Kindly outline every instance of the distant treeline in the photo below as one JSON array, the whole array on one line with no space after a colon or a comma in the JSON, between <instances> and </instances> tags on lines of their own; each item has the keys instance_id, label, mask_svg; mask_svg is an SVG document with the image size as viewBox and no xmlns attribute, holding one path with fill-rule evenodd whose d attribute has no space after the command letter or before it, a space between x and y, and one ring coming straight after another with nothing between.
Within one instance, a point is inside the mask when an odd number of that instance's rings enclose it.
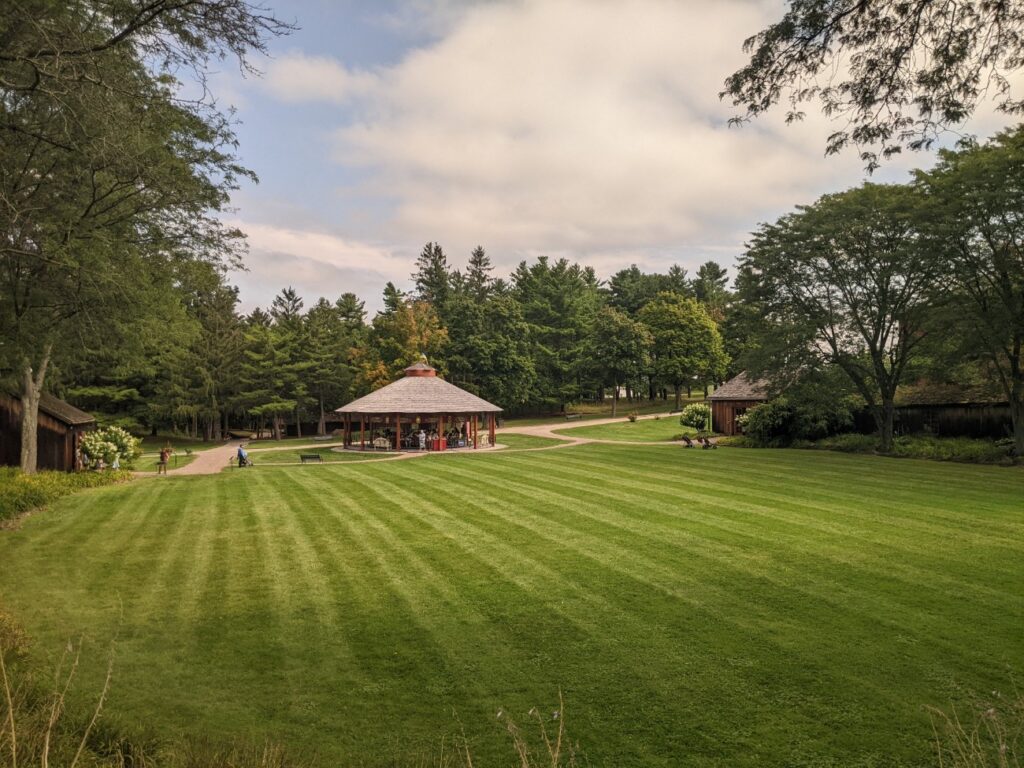
<instances>
[{"instance_id":1,"label":"distant treeline","mask_svg":"<svg viewBox=\"0 0 1024 768\"><path fill-rule=\"evenodd\" d=\"M400 376L403 368L424 356L450 381L514 413L560 411L571 403L608 397L669 397L722 381L729 359L719 327L730 307L726 270L714 262L705 263L692 279L677 265L664 274L644 273L634 265L601 282L593 270L565 260L522 262L507 279L496 279L484 248L474 249L464 270L453 269L440 244L428 243L417 260L409 294L389 283L384 287L383 309L368 320L363 301L350 292L335 299L320 298L307 308L293 289L285 288L267 308L239 315L237 291L214 270L192 272L201 279L176 286L182 307L157 329L141 353L113 368L81 359L64 382L63 395L104 418L138 431L173 429L212 439L231 428L324 429L333 409Z\"/></svg>"}]
</instances>

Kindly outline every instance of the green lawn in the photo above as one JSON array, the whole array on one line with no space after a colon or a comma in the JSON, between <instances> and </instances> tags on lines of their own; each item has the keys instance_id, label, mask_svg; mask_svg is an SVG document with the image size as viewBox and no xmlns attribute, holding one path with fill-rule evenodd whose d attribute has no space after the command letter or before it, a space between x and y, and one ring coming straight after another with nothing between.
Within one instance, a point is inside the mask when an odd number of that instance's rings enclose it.
<instances>
[{"instance_id":1,"label":"green lawn","mask_svg":"<svg viewBox=\"0 0 1024 768\"><path fill-rule=\"evenodd\" d=\"M145 453L135 461L135 469L139 471L157 471L159 460L159 453ZM168 469L174 469L186 466L196 459L196 452L188 454L179 449L169 460Z\"/></svg>"},{"instance_id":2,"label":"green lawn","mask_svg":"<svg viewBox=\"0 0 1024 768\"><path fill-rule=\"evenodd\" d=\"M557 434L606 440L648 442L659 442L673 440L685 433L693 436L697 435L697 430L680 425L678 415L664 417L660 420L652 419L641 419L635 422L630 422L623 417L623 421L609 424L573 427L556 430Z\"/></svg>"},{"instance_id":3,"label":"green lawn","mask_svg":"<svg viewBox=\"0 0 1024 768\"><path fill-rule=\"evenodd\" d=\"M624 400L620 400L617 410L617 415L625 418L630 412L635 411L640 415L649 414L667 414L675 407L674 398L670 397L667 401L659 399L642 401L631 404ZM568 412L582 414L580 421L611 418L611 399L603 403L588 403L568 406ZM512 417L504 420L504 426L515 427L568 423L563 416ZM683 407L689 402L698 402L703 401L703 392L689 400L683 397Z\"/></svg>"},{"instance_id":4,"label":"green lawn","mask_svg":"<svg viewBox=\"0 0 1024 768\"><path fill-rule=\"evenodd\" d=\"M565 443L565 441L548 437L523 434L509 433L500 433L496 435L496 443L504 446L510 449L521 449L544 448Z\"/></svg>"},{"instance_id":5,"label":"green lawn","mask_svg":"<svg viewBox=\"0 0 1024 768\"><path fill-rule=\"evenodd\" d=\"M377 451L348 451L344 452L336 451L329 447L317 447L296 450L262 451L254 451L249 455L256 467L267 464L283 464L300 463L300 455L320 455L324 463L332 462L361 461L374 458L387 458L399 455L393 452Z\"/></svg>"},{"instance_id":6,"label":"green lawn","mask_svg":"<svg viewBox=\"0 0 1024 768\"><path fill-rule=\"evenodd\" d=\"M179 436L158 435L158 436L147 435L141 438L141 447L144 452L151 453L157 453L169 443L178 453L184 455L186 448L194 452L216 447L222 443L218 441L207 441Z\"/></svg>"},{"instance_id":7,"label":"green lawn","mask_svg":"<svg viewBox=\"0 0 1024 768\"><path fill-rule=\"evenodd\" d=\"M103 717L144 729L265 737L319 752L324 765L418 765L464 729L480 767L517 764L497 713L500 708L523 721L533 705L550 714L563 693L569 730L593 766L852 766L881 768L932 765L928 707L1011 687L1024 671L1024 471L817 452L590 445L550 451L461 454L410 460L153 479L84 492L28 518L20 530L0 532L0 602L25 624L38 657L55 658L70 635L87 639L76 699L100 690L110 642L116 638L113 684Z\"/></svg>"},{"instance_id":8,"label":"green lawn","mask_svg":"<svg viewBox=\"0 0 1024 768\"><path fill-rule=\"evenodd\" d=\"M245 441L246 445L251 448L272 448L276 446L286 446L290 444L313 444L336 445L341 444L342 440L342 436L331 436L327 439L322 438L318 439L314 434L301 437L285 437L279 440L268 439L250 440ZM354 433L358 436L358 430Z\"/></svg>"}]
</instances>

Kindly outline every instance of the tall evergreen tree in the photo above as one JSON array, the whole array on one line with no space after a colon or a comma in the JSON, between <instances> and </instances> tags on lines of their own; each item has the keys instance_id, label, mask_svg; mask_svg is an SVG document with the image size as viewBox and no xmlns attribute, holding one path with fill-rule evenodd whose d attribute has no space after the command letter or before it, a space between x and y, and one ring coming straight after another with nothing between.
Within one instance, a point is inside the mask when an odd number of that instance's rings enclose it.
<instances>
[{"instance_id":1,"label":"tall evergreen tree","mask_svg":"<svg viewBox=\"0 0 1024 768\"><path fill-rule=\"evenodd\" d=\"M412 276L415 286L417 299L431 304L437 311L441 311L448 297L449 291L450 270L445 253L439 244L432 242L425 245L416 262L416 270Z\"/></svg>"},{"instance_id":2,"label":"tall evergreen tree","mask_svg":"<svg viewBox=\"0 0 1024 768\"><path fill-rule=\"evenodd\" d=\"M533 363L537 375L536 402L565 408L565 404L578 401L587 393L592 391L589 375L591 369L586 351L591 323L600 302L597 279L592 269L573 264L564 259L551 263L547 257L540 257L533 264L521 263L512 275L512 296L519 302L533 341Z\"/></svg>"}]
</instances>

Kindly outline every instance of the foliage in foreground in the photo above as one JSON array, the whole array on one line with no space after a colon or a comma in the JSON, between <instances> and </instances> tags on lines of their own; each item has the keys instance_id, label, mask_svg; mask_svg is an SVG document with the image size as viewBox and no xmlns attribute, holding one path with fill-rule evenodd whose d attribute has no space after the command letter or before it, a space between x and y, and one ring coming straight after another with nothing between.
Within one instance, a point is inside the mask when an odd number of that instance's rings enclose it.
<instances>
[{"instance_id":1,"label":"foliage in foreground","mask_svg":"<svg viewBox=\"0 0 1024 768\"><path fill-rule=\"evenodd\" d=\"M19 765L106 768L141 766L149 768L208 768L213 765L234 768L298 768L315 765L317 760L291 757L282 746L268 742L219 743L196 734L172 740L138 738L125 732L115 723L102 720L113 672L113 662L109 665L105 682L92 707L81 712L68 704L82 661L82 641L68 643L52 674L47 675L53 682L44 684L27 655L29 642L24 632L4 611L0 610L0 768L15 768ZM532 726L527 733L502 709L497 717L509 734L519 768L570 768L577 765L578 746L570 741L565 732L564 701L559 696L559 707L549 718L533 707L527 716ZM473 768L473 754L464 737L449 744L442 741L439 753L418 763L424 768Z\"/></svg>"},{"instance_id":2,"label":"foliage in foreground","mask_svg":"<svg viewBox=\"0 0 1024 768\"><path fill-rule=\"evenodd\" d=\"M1005 696L993 690L991 700L975 702L965 719L955 707L947 711L932 709L931 714L935 734L937 765L941 768L1020 768L1024 763L1024 695Z\"/></svg>"},{"instance_id":3,"label":"foliage in foreground","mask_svg":"<svg viewBox=\"0 0 1024 768\"><path fill-rule=\"evenodd\" d=\"M10 519L50 503L61 497L77 491L126 481L131 478L130 472L109 470L102 472L67 473L52 471L40 472L33 475L27 475L14 468L0 468L0 521Z\"/></svg>"}]
</instances>

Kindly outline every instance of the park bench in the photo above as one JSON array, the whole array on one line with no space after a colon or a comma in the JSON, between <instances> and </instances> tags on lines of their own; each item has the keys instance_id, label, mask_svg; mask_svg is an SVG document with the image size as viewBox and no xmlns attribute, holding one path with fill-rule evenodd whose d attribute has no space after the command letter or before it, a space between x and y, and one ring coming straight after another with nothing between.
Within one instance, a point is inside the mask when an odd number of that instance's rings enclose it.
<instances>
[{"instance_id":1,"label":"park bench","mask_svg":"<svg viewBox=\"0 0 1024 768\"><path fill-rule=\"evenodd\" d=\"M568 421L574 420L578 420L582 418L582 414L578 413L566 413L565 416L565 420Z\"/></svg>"},{"instance_id":2,"label":"park bench","mask_svg":"<svg viewBox=\"0 0 1024 768\"><path fill-rule=\"evenodd\" d=\"M314 453L310 454L300 454L300 462L303 464L310 462L323 463L323 457L319 454Z\"/></svg>"},{"instance_id":3,"label":"park bench","mask_svg":"<svg viewBox=\"0 0 1024 768\"><path fill-rule=\"evenodd\" d=\"M391 449L392 444L390 440L386 438L382 437L377 437L372 442L372 446L374 450L382 450L386 451Z\"/></svg>"}]
</instances>

